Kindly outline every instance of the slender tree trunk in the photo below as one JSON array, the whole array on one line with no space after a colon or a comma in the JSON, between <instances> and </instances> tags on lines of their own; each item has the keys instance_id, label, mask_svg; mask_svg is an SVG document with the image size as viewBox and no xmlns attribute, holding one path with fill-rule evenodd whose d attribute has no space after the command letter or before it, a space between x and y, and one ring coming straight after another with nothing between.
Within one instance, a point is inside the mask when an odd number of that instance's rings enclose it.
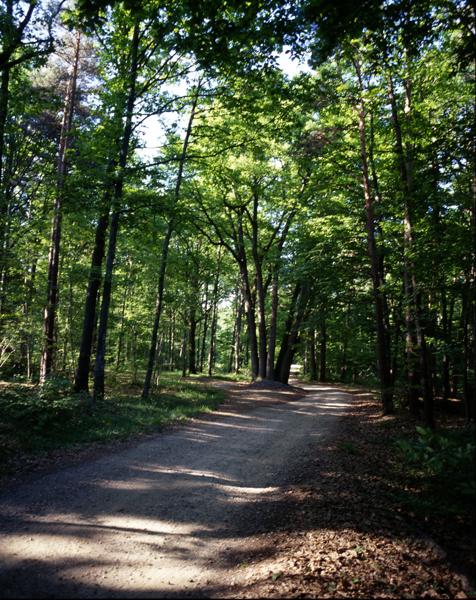
<instances>
[{"instance_id":1,"label":"slender tree trunk","mask_svg":"<svg viewBox=\"0 0 476 600\"><path fill-rule=\"evenodd\" d=\"M94 332L96 324L96 313L98 298L98 294L101 281L101 270L105 249L106 235L109 218L109 202L108 198L106 202L107 208L100 216L96 226L95 239L91 262L84 311L83 323L78 362L76 371L74 388L76 392L84 391L89 392L89 375L93 342Z\"/></svg>"},{"instance_id":2,"label":"slender tree trunk","mask_svg":"<svg viewBox=\"0 0 476 600\"><path fill-rule=\"evenodd\" d=\"M221 267L221 249L220 247L217 263L217 267L212 294L211 316L210 333L210 339L208 359L208 376L211 377L213 371L216 351L215 349L216 343L217 321L217 312L219 293L219 279Z\"/></svg>"},{"instance_id":3,"label":"slender tree trunk","mask_svg":"<svg viewBox=\"0 0 476 600\"><path fill-rule=\"evenodd\" d=\"M288 339L286 344L281 347L278 376L281 383L287 384L289 379L291 365L293 360L299 336L299 330L304 319L309 297L308 289L304 286L301 290L297 303L296 315L292 324Z\"/></svg>"},{"instance_id":4,"label":"slender tree trunk","mask_svg":"<svg viewBox=\"0 0 476 600\"><path fill-rule=\"evenodd\" d=\"M129 269L125 283L124 288L122 301L120 323L120 327L118 341L115 371L119 370L120 365L122 360L123 349L124 345L125 325L125 313L126 309L127 301L132 290L132 261L129 264Z\"/></svg>"},{"instance_id":5,"label":"slender tree trunk","mask_svg":"<svg viewBox=\"0 0 476 600\"><path fill-rule=\"evenodd\" d=\"M396 151L403 188L404 212L404 282L407 307L406 321L407 327L407 347L409 382L410 390L415 387L415 368L413 354L414 341L416 338L416 350L418 354L424 404L424 415L426 426L434 427L432 387L428 351L422 324L420 304L420 298L412 256L414 250L413 229L411 207L413 198L412 167L408 148L405 152L391 73L388 78L388 93L392 114L392 120L396 143ZM405 108L406 118L410 118L411 108L411 89L408 77L405 82ZM411 396L411 401L414 405L415 398Z\"/></svg>"},{"instance_id":6,"label":"slender tree trunk","mask_svg":"<svg viewBox=\"0 0 476 600\"><path fill-rule=\"evenodd\" d=\"M311 381L317 381L318 377L318 368L316 352L316 332L314 328L310 331L309 340L309 364L310 368L309 371Z\"/></svg>"},{"instance_id":7,"label":"slender tree trunk","mask_svg":"<svg viewBox=\"0 0 476 600\"><path fill-rule=\"evenodd\" d=\"M158 289L156 301L155 317L153 327L146 374L142 395L145 400L149 397L152 374L154 364L159 326L163 308L163 301L165 285L165 278L170 242L174 228L174 224L173 219L169 220L165 236L163 241L160 262L158 285ZM173 348L172 353L173 356Z\"/></svg>"},{"instance_id":8,"label":"slender tree trunk","mask_svg":"<svg viewBox=\"0 0 476 600\"><path fill-rule=\"evenodd\" d=\"M158 388L159 383L161 368L161 359L164 334L162 333L159 337L157 346L156 357L156 361L154 367L153 377L154 385Z\"/></svg>"},{"instance_id":9,"label":"slender tree trunk","mask_svg":"<svg viewBox=\"0 0 476 600\"><path fill-rule=\"evenodd\" d=\"M203 327L201 343L200 351L199 364L199 371L203 372L204 368L205 358L206 342L208 331L208 322L210 309L208 305L208 282L205 288L205 298L203 318Z\"/></svg>"},{"instance_id":10,"label":"slender tree trunk","mask_svg":"<svg viewBox=\"0 0 476 600\"><path fill-rule=\"evenodd\" d=\"M474 421L476 417L476 172L473 170L472 193L472 223L473 245L470 290L470 307L472 322L472 343L471 348L472 360L471 364L473 373L470 396L467 401L469 406L469 417ZM476 138L473 138L473 150L476 150ZM473 161L475 160L476 151L473 154ZM474 106L476 117L476 102ZM473 65L476 67L476 58ZM476 167L473 162L473 168Z\"/></svg>"},{"instance_id":11,"label":"slender tree trunk","mask_svg":"<svg viewBox=\"0 0 476 600\"><path fill-rule=\"evenodd\" d=\"M117 210L112 213L110 224L108 246L105 269L102 298L97 334L97 340L96 357L94 369L94 385L93 392L95 401L99 401L103 399L104 395L105 368L106 339L112 288L112 278L116 252L120 213Z\"/></svg>"},{"instance_id":12,"label":"slender tree trunk","mask_svg":"<svg viewBox=\"0 0 476 600\"><path fill-rule=\"evenodd\" d=\"M73 283L72 278L70 273L69 279L68 294L68 307L67 314L69 350L69 372L68 374L69 378L72 378L74 371L74 336L73 332L74 328L74 300Z\"/></svg>"},{"instance_id":13,"label":"slender tree trunk","mask_svg":"<svg viewBox=\"0 0 476 600\"><path fill-rule=\"evenodd\" d=\"M442 394L444 402L448 402L450 397L450 365L448 347L450 343L448 321L448 313L446 289L443 282L441 285L440 290L441 294L442 316L443 351L442 366Z\"/></svg>"},{"instance_id":14,"label":"slender tree trunk","mask_svg":"<svg viewBox=\"0 0 476 600\"><path fill-rule=\"evenodd\" d=\"M47 299L44 314L43 330L44 342L40 365L40 383L43 383L52 370L55 349L54 344L56 315L58 299L58 276L62 228L62 220L64 189L67 172L67 154L74 113L81 40L81 33L77 30L75 52L72 72L69 82L64 105L64 110L59 143L56 196L54 206L48 266Z\"/></svg>"},{"instance_id":15,"label":"slender tree trunk","mask_svg":"<svg viewBox=\"0 0 476 600\"><path fill-rule=\"evenodd\" d=\"M295 286L285 324L283 336L281 342L280 351L279 351L274 370L275 380L280 381L280 375L282 368L284 359L290 345L290 338L294 322L295 322L295 315L301 291L301 284L298 282Z\"/></svg>"},{"instance_id":16,"label":"slender tree trunk","mask_svg":"<svg viewBox=\"0 0 476 600\"><path fill-rule=\"evenodd\" d=\"M230 373L233 371L233 367L235 360L236 343L238 328L238 317L240 310L240 287L239 282L235 289L234 298L234 323L230 353L227 372Z\"/></svg>"},{"instance_id":17,"label":"slender tree trunk","mask_svg":"<svg viewBox=\"0 0 476 600\"><path fill-rule=\"evenodd\" d=\"M366 117L367 111L364 98L364 89L360 64L358 60L353 61L359 84L360 92L358 117L359 121L359 133L366 220L367 243L371 266L377 340L377 351L380 381L382 407L385 415L394 412L392 383L390 369L391 360L390 356L389 339L385 321L386 311L386 298L382 290L385 283L382 276L380 265L380 259L375 236L374 198L373 198L370 180L367 146Z\"/></svg>"},{"instance_id":18,"label":"slender tree trunk","mask_svg":"<svg viewBox=\"0 0 476 600\"><path fill-rule=\"evenodd\" d=\"M237 238L237 256L239 265L244 302L248 333L249 353L251 364L251 372L253 380L257 379L259 375L258 343L256 331L255 304L249 278L248 265L246 255L243 227L242 212L238 215Z\"/></svg>"},{"instance_id":19,"label":"slender tree trunk","mask_svg":"<svg viewBox=\"0 0 476 600\"><path fill-rule=\"evenodd\" d=\"M319 342L320 346L319 353L319 358L320 362L319 369L319 382L327 382L327 340L326 315L322 314L321 318L320 327Z\"/></svg>"},{"instance_id":20,"label":"slender tree trunk","mask_svg":"<svg viewBox=\"0 0 476 600\"><path fill-rule=\"evenodd\" d=\"M3 314L5 303L5 285L7 265L6 264L6 237L9 207L9 203L7 197L5 180L3 167L5 150L5 133L8 111L10 70L7 68L1 72L0 79L0 286L0 331L3 324L1 318Z\"/></svg>"},{"instance_id":21,"label":"slender tree trunk","mask_svg":"<svg viewBox=\"0 0 476 600\"><path fill-rule=\"evenodd\" d=\"M190 141L200 90L200 82L199 82L193 99L191 111L187 128L182 148L174 194L174 199L172 211L172 216L169 221L166 234L163 242L156 302L155 314L148 360L142 395L145 400L149 397L152 373L155 360L157 337L161 317L163 308L163 300L165 285L165 278L168 256L170 242L175 226L175 210L180 198L180 193L188 147Z\"/></svg>"},{"instance_id":22,"label":"slender tree trunk","mask_svg":"<svg viewBox=\"0 0 476 600\"><path fill-rule=\"evenodd\" d=\"M394 329L393 340L391 338L391 342L393 350L391 354L392 358L391 369L392 384L394 384L397 379L398 372L399 366L398 360L400 344L400 341L402 333L401 329L402 321L401 309L401 305L396 305L393 310L394 325Z\"/></svg>"},{"instance_id":23,"label":"slender tree trunk","mask_svg":"<svg viewBox=\"0 0 476 600\"><path fill-rule=\"evenodd\" d=\"M242 319L244 310L243 301L240 288L240 292L239 304L236 323L236 335L235 339L234 360L234 365L233 369L236 374L240 372L242 360L242 354L241 356L242 348L241 340L242 332Z\"/></svg>"},{"instance_id":24,"label":"slender tree trunk","mask_svg":"<svg viewBox=\"0 0 476 600\"><path fill-rule=\"evenodd\" d=\"M271 311L268 338L268 349L267 360L266 379L273 380L275 375L274 371L277 337L277 326L279 294L278 286L279 280L278 268L276 264L273 268L272 278L271 299Z\"/></svg>"},{"instance_id":25,"label":"slender tree trunk","mask_svg":"<svg viewBox=\"0 0 476 600\"><path fill-rule=\"evenodd\" d=\"M168 333L168 353L167 358L166 367L169 371L173 370L174 357L175 339L175 314L172 308L170 311Z\"/></svg>"},{"instance_id":26,"label":"slender tree trunk","mask_svg":"<svg viewBox=\"0 0 476 600\"><path fill-rule=\"evenodd\" d=\"M257 380L259 373L259 365L257 341L256 330L255 309L247 273L247 268L242 273L242 280L245 311L247 323L248 354L251 365L251 373L253 380Z\"/></svg>"},{"instance_id":27,"label":"slender tree trunk","mask_svg":"<svg viewBox=\"0 0 476 600\"><path fill-rule=\"evenodd\" d=\"M258 359L259 367L258 371L259 379L266 379L267 373L267 339L266 316L265 293L262 270L262 257L259 253L258 240L258 205L259 201L257 188L253 193L252 230L252 254L255 267L258 316L258 329L259 333L258 354Z\"/></svg>"},{"instance_id":28,"label":"slender tree trunk","mask_svg":"<svg viewBox=\"0 0 476 600\"><path fill-rule=\"evenodd\" d=\"M136 100L136 88L138 73L138 54L140 34L140 28L137 21L134 27L131 48L131 57L130 74L126 105L125 119L118 164L118 173L114 182L112 207L113 211L111 216L108 245L104 278L102 300L98 328L96 358L94 370L94 401L102 400L104 395L106 341L110 305L111 299L113 271L114 267L121 210L120 204L122 199L124 182L124 172L127 162L132 132L133 111Z\"/></svg>"},{"instance_id":29,"label":"slender tree trunk","mask_svg":"<svg viewBox=\"0 0 476 600\"><path fill-rule=\"evenodd\" d=\"M188 336L187 333L188 333L186 328L184 328L182 335L181 349L180 354L180 358L182 370L182 377L185 378L187 374L187 340Z\"/></svg>"},{"instance_id":30,"label":"slender tree trunk","mask_svg":"<svg viewBox=\"0 0 476 600\"><path fill-rule=\"evenodd\" d=\"M196 333L197 327L196 312L196 308L192 300L192 305L190 309L189 321L188 350L188 370L190 374L197 374L196 361Z\"/></svg>"},{"instance_id":31,"label":"slender tree trunk","mask_svg":"<svg viewBox=\"0 0 476 600\"><path fill-rule=\"evenodd\" d=\"M25 284L26 292L23 307L23 316L25 323L25 327L22 333L22 340L21 344L22 348L22 355L25 365L25 372L27 380L31 380L33 375L32 364L32 339L33 341L31 318L31 305L34 297L36 272L37 266L37 259L35 258L31 264L30 270L28 274L25 274Z\"/></svg>"}]
</instances>

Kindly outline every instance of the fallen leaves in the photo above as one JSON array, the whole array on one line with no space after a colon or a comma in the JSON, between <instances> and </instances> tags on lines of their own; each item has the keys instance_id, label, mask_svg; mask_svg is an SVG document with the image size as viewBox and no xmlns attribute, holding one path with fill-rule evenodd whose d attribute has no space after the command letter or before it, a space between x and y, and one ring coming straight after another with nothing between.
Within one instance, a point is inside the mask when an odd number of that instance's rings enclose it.
<instances>
[{"instance_id":1,"label":"fallen leaves","mask_svg":"<svg viewBox=\"0 0 476 600\"><path fill-rule=\"evenodd\" d=\"M223 593L225 597L250 598L262 597L273 598L454 598L463 599L471 596L467 580L449 563L447 553L419 528L433 524L426 518L415 522L413 516L391 501L393 492L408 483L395 480L392 473L393 449L389 441L392 435L401 435L403 424L397 419L378 419L380 407L366 398L364 403L356 404L354 412L344 419L340 436L326 448L319 446L303 467L296 482L292 482L282 495L286 508L286 522L283 524L282 503L273 515L266 515L266 544L274 549L272 556L259 560L250 558L245 578L237 578L234 587ZM461 553L469 542L460 535Z\"/></svg>"}]
</instances>

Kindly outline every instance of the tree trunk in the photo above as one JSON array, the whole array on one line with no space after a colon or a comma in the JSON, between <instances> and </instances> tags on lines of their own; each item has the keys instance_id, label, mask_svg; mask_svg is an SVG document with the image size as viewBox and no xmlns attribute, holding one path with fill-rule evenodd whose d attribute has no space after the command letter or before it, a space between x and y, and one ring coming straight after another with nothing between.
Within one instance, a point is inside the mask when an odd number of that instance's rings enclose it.
<instances>
[{"instance_id":1,"label":"tree trunk","mask_svg":"<svg viewBox=\"0 0 476 600\"><path fill-rule=\"evenodd\" d=\"M191 111L181 153L177 177L174 194L174 200L172 210L172 215L168 223L166 235L163 242L156 303L155 314L148 360L142 395L142 399L147 399L149 395L153 368L154 366L158 331L163 307L163 300L165 285L165 278L168 256L170 242L175 226L175 210L179 201L184 169L188 147L191 138L193 122L195 117L201 83L199 82L193 99Z\"/></svg>"},{"instance_id":2,"label":"tree trunk","mask_svg":"<svg viewBox=\"0 0 476 600\"><path fill-rule=\"evenodd\" d=\"M239 290L239 299L237 316L236 321L236 331L234 351L234 365L233 369L236 374L240 371L242 360L241 353L242 345L241 347L242 324L243 310L244 312L243 300L240 287Z\"/></svg>"},{"instance_id":3,"label":"tree trunk","mask_svg":"<svg viewBox=\"0 0 476 600\"><path fill-rule=\"evenodd\" d=\"M412 164L409 155L409 148L405 152L395 96L392 75L388 76L388 95L391 107L393 126L396 144L396 150L403 189L404 211L404 281L407 310L406 322L407 326L407 348L409 381L410 389L414 388L415 380L415 371L412 353L415 338L419 362L421 381L423 390L424 412L425 424L430 427L434 427L432 386L428 353L422 324L420 304L420 296L417 284L415 268L412 257L414 251L413 228L411 211L413 199ZM405 111L407 120L411 113L411 89L408 77L404 82L405 96ZM412 398L412 403L416 400Z\"/></svg>"},{"instance_id":4,"label":"tree trunk","mask_svg":"<svg viewBox=\"0 0 476 600\"><path fill-rule=\"evenodd\" d=\"M6 236L9 207L7 196L3 169L5 149L5 133L8 111L9 89L10 70L8 68L1 72L0 79L0 281L1 285L0 290L0 318L4 311L5 299L5 287L4 282L6 278ZM0 331L3 324L0 320Z\"/></svg>"},{"instance_id":5,"label":"tree trunk","mask_svg":"<svg viewBox=\"0 0 476 600\"><path fill-rule=\"evenodd\" d=\"M234 296L234 325L233 329L231 346L227 372L229 373L233 372L233 369L235 361L235 354L237 345L236 343L238 332L238 318L241 306L240 293L240 287L239 282L235 289Z\"/></svg>"},{"instance_id":6,"label":"tree trunk","mask_svg":"<svg viewBox=\"0 0 476 600\"><path fill-rule=\"evenodd\" d=\"M283 362L286 354L289 350L290 342L290 338L294 322L295 322L295 314L301 291L301 285L298 281L294 289L292 298L285 324L284 331L279 352L274 370L275 380L280 381L280 374L283 366Z\"/></svg>"},{"instance_id":7,"label":"tree trunk","mask_svg":"<svg viewBox=\"0 0 476 600\"><path fill-rule=\"evenodd\" d=\"M279 278L277 265L275 265L273 269L272 278L271 301L271 310L268 339L268 348L267 361L266 378L272 380L273 380L275 375L274 370L275 356L276 352L277 334L278 302L279 300L278 295L279 293L278 288Z\"/></svg>"},{"instance_id":8,"label":"tree trunk","mask_svg":"<svg viewBox=\"0 0 476 600\"><path fill-rule=\"evenodd\" d=\"M203 327L201 343L200 351L199 364L199 371L203 372L205 360L206 341L208 332L208 322L210 309L208 305L208 282L205 288L205 299L203 317Z\"/></svg>"},{"instance_id":9,"label":"tree trunk","mask_svg":"<svg viewBox=\"0 0 476 600\"><path fill-rule=\"evenodd\" d=\"M320 327L319 344L320 342L319 357L320 362L319 369L319 382L327 382L327 339L326 316L324 313L321 317Z\"/></svg>"},{"instance_id":10,"label":"tree trunk","mask_svg":"<svg viewBox=\"0 0 476 600\"><path fill-rule=\"evenodd\" d=\"M182 340L181 347L180 356L182 368L182 377L185 378L187 374L187 338L188 338L187 334L187 330L188 329L184 328L182 336Z\"/></svg>"},{"instance_id":11,"label":"tree trunk","mask_svg":"<svg viewBox=\"0 0 476 600\"><path fill-rule=\"evenodd\" d=\"M248 332L249 354L251 363L251 374L254 381L259 377L259 368L258 347L256 329L255 305L249 279L248 266L246 255L243 227L243 212L238 213L237 240L237 255L240 272L242 289L246 316L247 320Z\"/></svg>"},{"instance_id":12,"label":"tree trunk","mask_svg":"<svg viewBox=\"0 0 476 600\"><path fill-rule=\"evenodd\" d=\"M372 193L370 180L367 148L366 115L367 111L364 98L364 89L361 72L361 68L357 59L353 61L359 84L360 91L359 106L359 134L366 221L367 243L370 260L373 291L377 340L377 351L383 413L388 415L394 411L392 382L390 370L391 363L388 332L386 328L386 298L383 289L385 282L382 276L380 265L380 258L375 237L374 199Z\"/></svg>"},{"instance_id":13,"label":"tree trunk","mask_svg":"<svg viewBox=\"0 0 476 600\"><path fill-rule=\"evenodd\" d=\"M216 352L215 347L216 343L217 321L217 312L219 289L219 280L221 265L221 247L218 254L217 267L212 294L211 314L210 335L210 340L208 358L208 376L211 377L214 365Z\"/></svg>"},{"instance_id":14,"label":"tree trunk","mask_svg":"<svg viewBox=\"0 0 476 600\"><path fill-rule=\"evenodd\" d=\"M132 290L133 285L132 276L132 261L129 264L129 269L125 283L124 288L121 311L120 324L116 360L116 371L118 371L122 360L123 349L124 345L125 325L125 313L126 309L127 301Z\"/></svg>"},{"instance_id":15,"label":"tree trunk","mask_svg":"<svg viewBox=\"0 0 476 600\"><path fill-rule=\"evenodd\" d=\"M95 401L103 399L104 393L106 340L111 299L113 271L114 267L121 210L120 204L122 199L124 182L124 172L127 162L132 132L132 124L134 107L136 100L136 87L138 72L138 54L140 34L139 23L135 22L131 47L131 57L130 74L126 105L125 120L118 163L118 173L114 182L112 207L113 211L111 216L107 255L104 278L102 299L98 329L96 357L94 372L94 389L93 393Z\"/></svg>"},{"instance_id":16,"label":"tree trunk","mask_svg":"<svg viewBox=\"0 0 476 600\"><path fill-rule=\"evenodd\" d=\"M286 344L282 346L280 354L278 377L281 383L287 384L289 379L291 365L293 360L299 336L299 330L304 319L309 297L307 287L302 287L297 303L296 315L292 324L288 339Z\"/></svg>"},{"instance_id":17,"label":"tree trunk","mask_svg":"<svg viewBox=\"0 0 476 600\"><path fill-rule=\"evenodd\" d=\"M188 352L189 359L188 360L188 370L190 374L197 374L196 361L196 331L197 327L196 312L196 308L193 300L192 305L190 309L189 321Z\"/></svg>"},{"instance_id":18,"label":"tree trunk","mask_svg":"<svg viewBox=\"0 0 476 600\"><path fill-rule=\"evenodd\" d=\"M72 72L69 82L65 100L63 117L60 134L58 158L56 195L53 212L53 220L48 265L47 298L44 314L43 331L44 342L40 365L40 383L44 383L52 369L54 354L55 325L58 299L58 276L62 228L62 219L64 188L67 171L67 154L74 113L81 38L81 33L77 30L75 52Z\"/></svg>"},{"instance_id":19,"label":"tree trunk","mask_svg":"<svg viewBox=\"0 0 476 600\"><path fill-rule=\"evenodd\" d=\"M0 74L0 282L3 282L6 277L6 254L5 241L8 217L8 204L3 166L4 165L5 143L5 136L8 111L9 97L10 67L4 64ZM14 31L13 18L13 0L7 0L3 16L4 24L5 38L9 37L8 33ZM0 289L0 318L3 312L5 301L4 295L5 293L4 284ZM3 44L7 45L7 39L5 39ZM0 320L0 331L3 324Z\"/></svg>"},{"instance_id":20,"label":"tree trunk","mask_svg":"<svg viewBox=\"0 0 476 600\"><path fill-rule=\"evenodd\" d=\"M259 253L258 242L258 205L259 201L257 188L253 192L252 231L252 254L255 267L258 316L258 329L259 333L258 354L258 360L259 366L258 373L259 379L266 379L267 373L267 337L266 318L265 293L262 270L262 257Z\"/></svg>"},{"instance_id":21,"label":"tree trunk","mask_svg":"<svg viewBox=\"0 0 476 600\"><path fill-rule=\"evenodd\" d=\"M74 391L79 392L89 392L89 375L94 332L96 323L96 313L98 296L101 280L101 269L104 256L106 236L109 218L109 201L106 201L107 209L100 216L96 225L95 240L92 256L85 303L80 349L75 378Z\"/></svg>"},{"instance_id":22,"label":"tree trunk","mask_svg":"<svg viewBox=\"0 0 476 600\"><path fill-rule=\"evenodd\" d=\"M310 331L309 340L309 373L311 381L317 381L318 377L318 369L316 351L316 332L314 328Z\"/></svg>"}]
</instances>

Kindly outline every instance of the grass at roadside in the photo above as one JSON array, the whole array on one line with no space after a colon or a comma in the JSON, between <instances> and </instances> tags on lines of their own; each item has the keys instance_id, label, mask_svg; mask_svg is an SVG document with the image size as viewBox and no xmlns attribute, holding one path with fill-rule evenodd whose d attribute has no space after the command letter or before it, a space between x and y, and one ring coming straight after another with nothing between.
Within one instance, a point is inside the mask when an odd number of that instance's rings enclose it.
<instances>
[{"instance_id":1,"label":"grass at roadside","mask_svg":"<svg viewBox=\"0 0 476 600\"><path fill-rule=\"evenodd\" d=\"M163 426L216 408L224 398L224 391L213 388L195 379L183 380L176 374L166 374L161 379L159 388L155 390L147 401L142 399L140 387L128 385L118 377L110 394L101 402L93 405L88 395L72 393L70 384L67 380L55 379L42 389L31 385L3 384L0 388L0 473L8 472L17 454L26 452L40 455L50 450L126 438L132 435L156 430Z\"/></svg>"}]
</instances>

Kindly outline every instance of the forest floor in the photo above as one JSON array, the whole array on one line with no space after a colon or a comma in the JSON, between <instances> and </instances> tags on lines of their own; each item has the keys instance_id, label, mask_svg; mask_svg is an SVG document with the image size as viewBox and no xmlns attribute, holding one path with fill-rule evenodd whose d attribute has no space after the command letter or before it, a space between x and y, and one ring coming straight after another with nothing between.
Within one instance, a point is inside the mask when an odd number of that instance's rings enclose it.
<instances>
[{"instance_id":1,"label":"forest floor","mask_svg":"<svg viewBox=\"0 0 476 600\"><path fill-rule=\"evenodd\" d=\"M474 550L470 519L460 515L431 514L402 501L401 492L410 486L408 480L402 480L393 440L414 428L414 423L394 417L380 417L378 405L370 393L328 385L302 385L304 392L296 388L281 389L226 382L216 382L229 396L217 411L134 441L110 446L76 459L66 454L63 462L7 481L0 496L0 597L161 597L168 598L199 597L247 598L264 597L404 597L465 598L474 596L466 575L474 568Z\"/></svg>"}]
</instances>

